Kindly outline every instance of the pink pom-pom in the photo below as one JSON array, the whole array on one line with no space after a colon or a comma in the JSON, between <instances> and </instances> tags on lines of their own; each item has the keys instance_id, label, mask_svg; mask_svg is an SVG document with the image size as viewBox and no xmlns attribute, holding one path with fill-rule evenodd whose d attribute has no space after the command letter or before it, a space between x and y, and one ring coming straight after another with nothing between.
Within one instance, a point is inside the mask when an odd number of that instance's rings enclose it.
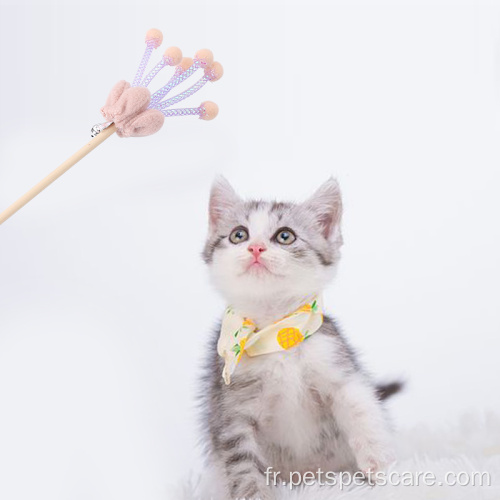
<instances>
[{"instance_id":1,"label":"pink pom-pom","mask_svg":"<svg viewBox=\"0 0 500 500\"><path fill-rule=\"evenodd\" d=\"M154 48L158 48L161 44L163 40L163 36L161 31L157 29L151 29L147 31L146 35L145 40L147 44L151 44Z\"/></svg>"},{"instance_id":2,"label":"pink pom-pom","mask_svg":"<svg viewBox=\"0 0 500 500\"><path fill-rule=\"evenodd\" d=\"M208 67L212 65L213 61L213 52L208 49L202 49L198 51L197 51L194 58L199 63L201 67Z\"/></svg>"},{"instance_id":3,"label":"pink pom-pom","mask_svg":"<svg viewBox=\"0 0 500 500\"><path fill-rule=\"evenodd\" d=\"M187 70L188 68L192 66L194 62L193 59L188 57L183 57L179 65L177 67L183 72Z\"/></svg>"},{"instance_id":4,"label":"pink pom-pom","mask_svg":"<svg viewBox=\"0 0 500 500\"><path fill-rule=\"evenodd\" d=\"M223 69L222 65L218 62L214 62L211 66L206 68L205 71L205 75L209 80L213 82L219 80L223 75Z\"/></svg>"},{"instance_id":5,"label":"pink pom-pom","mask_svg":"<svg viewBox=\"0 0 500 500\"><path fill-rule=\"evenodd\" d=\"M182 54L181 50L177 47L170 47L165 50L163 57L167 65L171 66L175 66L179 64L181 62L182 58Z\"/></svg>"},{"instance_id":6,"label":"pink pom-pom","mask_svg":"<svg viewBox=\"0 0 500 500\"><path fill-rule=\"evenodd\" d=\"M202 112L200 115L200 119L202 119L208 121L214 119L218 114L219 109L216 103L209 101L204 101L200 106L201 109L202 107Z\"/></svg>"}]
</instances>

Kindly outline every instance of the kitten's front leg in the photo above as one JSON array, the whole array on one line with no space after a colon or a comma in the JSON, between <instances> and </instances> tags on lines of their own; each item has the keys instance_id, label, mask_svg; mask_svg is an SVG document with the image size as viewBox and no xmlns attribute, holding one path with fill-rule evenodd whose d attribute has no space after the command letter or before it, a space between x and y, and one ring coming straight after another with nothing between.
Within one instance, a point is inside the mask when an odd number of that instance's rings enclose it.
<instances>
[{"instance_id":1,"label":"kitten's front leg","mask_svg":"<svg viewBox=\"0 0 500 500\"><path fill-rule=\"evenodd\" d=\"M267 468L265 460L257 443L255 434L258 424L254 417L241 413L237 413L232 416L230 423L222 428L218 438L217 455L219 466L225 475L228 495L228 500L242 499L249 500L272 500L273 496L263 473Z\"/></svg>"},{"instance_id":2,"label":"kitten's front leg","mask_svg":"<svg viewBox=\"0 0 500 500\"><path fill-rule=\"evenodd\" d=\"M365 474L372 473L382 470L394 459L390 434L382 406L378 400L373 389L360 376L347 381L335 391L333 411L341 432L344 434L356 460L358 468Z\"/></svg>"}]
</instances>

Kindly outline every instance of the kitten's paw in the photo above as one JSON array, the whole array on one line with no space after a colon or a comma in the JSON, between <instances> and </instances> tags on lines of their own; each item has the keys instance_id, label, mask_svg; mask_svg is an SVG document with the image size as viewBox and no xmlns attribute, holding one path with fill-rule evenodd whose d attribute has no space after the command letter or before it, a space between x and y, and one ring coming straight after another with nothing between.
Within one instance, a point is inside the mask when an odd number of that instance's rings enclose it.
<instances>
[{"instance_id":1,"label":"kitten's paw","mask_svg":"<svg viewBox=\"0 0 500 500\"><path fill-rule=\"evenodd\" d=\"M365 475L375 474L377 472L385 470L389 465L395 461L395 455L391 449L382 445L370 446L363 446L358 443L358 444L355 448L356 459L359 470Z\"/></svg>"},{"instance_id":2,"label":"kitten's paw","mask_svg":"<svg viewBox=\"0 0 500 500\"><path fill-rule=\"evenodd\" d=\"M384 462L380 461L375 458L368 458L363 462L359 462L359 469L363 474L364 476L369 477L374 474L385 469L386 465Z\"/></svg>"}]
</instances>

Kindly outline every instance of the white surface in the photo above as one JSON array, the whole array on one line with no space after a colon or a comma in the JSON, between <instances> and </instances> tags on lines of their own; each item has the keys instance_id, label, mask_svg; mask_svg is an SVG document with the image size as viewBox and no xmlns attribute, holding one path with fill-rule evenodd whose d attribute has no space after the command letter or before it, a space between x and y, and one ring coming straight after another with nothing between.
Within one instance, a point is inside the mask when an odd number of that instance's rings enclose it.
<instances>
[{"instance_id":1,"label":"white surface","mask_svg":"<svg viewBox=\"0 0 500 500\"><path fill-rule=\"evenodd\" d=\"M225 304L211 291L200 255L205 235L207 194L213 176L221 171L244 196L303 199L332 173L340 179L345 203L343 262L336 283L326 293L325 302L377 377L404 376L410 381L405 395L390 404L397 426L407 427L419 422L445 423L466 409L500 411L498 354L500 327L499 121L500 113L500 3L459 2L320 3L282 2L170 3L52 2L48 4L2 0L0 14L0 208L4 208L86 142L110 87L119 79L132 79L142 53L144 32L152 26L164 30L164 46L179 45L186 55L209 46L225 67L225 76L188 101L193 106L208 98L220 104L220 116L210 124L191 117L169 119L161 132L148 138L124 140L114 136L0 228L0 499L168 499L168 485L177 482L193 465L197 437L194 395L206 336ZM181 323L187 316L194 319L187 332Z\"/></svg>"}]
</instances>

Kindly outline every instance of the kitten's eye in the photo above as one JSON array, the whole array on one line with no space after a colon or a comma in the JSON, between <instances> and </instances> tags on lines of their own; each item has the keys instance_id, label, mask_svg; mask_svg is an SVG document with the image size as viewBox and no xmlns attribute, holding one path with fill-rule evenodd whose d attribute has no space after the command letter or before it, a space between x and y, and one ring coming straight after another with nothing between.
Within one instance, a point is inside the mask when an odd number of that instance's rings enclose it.
<instances>
[{"instance_id":1,"label":"kitten's eye","mask_svg":"<svg viewBox=\"0 0 500 500\"><path fill-rule=\"evenodd\" d=\"M233 244L237 244L245 241L248 240L249 236L247 229L243 227L236 227L231 233L229 237L229 239Z\"/></svg>"},{"instance_id":2,"label":"kitten's eye","mask_svg":"<svg viewBox=\"0 0 500 500\"><path fill-rule=\"evenodd\" d=\"M294 233L291 229L286 228L282 228L276 233L275 240L279 243L283 245L289 245L295 241L296 237Z\"/></svg>"}]
</instances>

